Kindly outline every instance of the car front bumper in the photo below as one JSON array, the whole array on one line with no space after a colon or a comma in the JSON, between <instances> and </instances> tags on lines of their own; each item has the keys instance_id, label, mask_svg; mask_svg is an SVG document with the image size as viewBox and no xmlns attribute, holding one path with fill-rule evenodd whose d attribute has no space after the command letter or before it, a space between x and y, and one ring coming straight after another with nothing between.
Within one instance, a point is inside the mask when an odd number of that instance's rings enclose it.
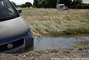
<instances>
[{"instance_id":1,"label":"car front bumper","mask_svg":"<svg viewBox=\"0 0 89 60\"><path fill-rule=\"evenodd\" d=\"M26 40L24 37L24 41L23 44L15 48L3 51L0 52L1 53L12 53L21 52L25 51L25 49L31 48L33 46L33 42L34 38L32 37L30 38L28 39L30 40ZM11 42L10 41L10 43L11 43ZM17 44L18 44L18 43L17 42Z\"/></svg>"}]
</instances>

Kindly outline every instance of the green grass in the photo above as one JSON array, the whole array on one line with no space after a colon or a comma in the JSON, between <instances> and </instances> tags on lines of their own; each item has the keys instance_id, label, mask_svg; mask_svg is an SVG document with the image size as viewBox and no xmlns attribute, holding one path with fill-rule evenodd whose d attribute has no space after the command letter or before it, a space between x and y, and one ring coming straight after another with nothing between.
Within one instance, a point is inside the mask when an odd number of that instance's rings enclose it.
<instances>
[{"instance_id":1,"label":"green grass","mask_svg":"<svg viewBox=\"0 0 89 60\"><path fill-rule=\"evenodd\" d=\"M89 40L85 40L87 41L81 41L77 43L76 43L74 47L77 48L81 48L88 47L89 45Z\"/></svg>"},{"instance_id":2,"label":"green grass","mask_svg":"<svg viewBox=\"0 0 89 60\"><path fill-rule=\"evenodd\" d=\"M29 25L32 30L34 35L38 35L42 36L40 35L47 36L53 36L68 35L72 35L85 34L89 34L89 10L87 9L80 9L82 10L78 9L63 10L50 9L46 9L40 8L42 9L32 8L24 8L22 9L23 11L21 14L26 21Z\"/></svg>"}]
</instances>

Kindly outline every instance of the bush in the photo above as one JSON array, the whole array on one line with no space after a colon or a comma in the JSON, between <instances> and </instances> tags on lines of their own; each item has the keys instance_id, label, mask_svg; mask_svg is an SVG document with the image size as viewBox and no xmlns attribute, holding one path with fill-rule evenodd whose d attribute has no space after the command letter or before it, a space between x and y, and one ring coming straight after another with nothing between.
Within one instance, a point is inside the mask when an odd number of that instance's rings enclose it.
<instances>
[{"instance_id":1,"label":"bush","mask_svg":"<svg viewBox=\"0 0 89 60\"><path fill-rule=\"evenodd\" d=\"M27 6L24 4L22 4L21 7L24 8Z\"/></svg>"},{"instance_id":2,"label":"bush","mask_svg":"<svg viewBox=\"0 0 89 60\"><path fill-rule=\"evenodd\" d=\"M25 2L27 3L21 5L20 7L23 8L29 7L28 8L32 6L33 5L29 2Z\"/></svg>"},{"instance_id":3,"label":"bush","mask_svg":"<svg viewBox=\"0 0 89 60\"><path fill-rule=\"evenodd\" d=\"M70 8L77 9L89 9L89 4L72 4L71 3Z\"/></svg>"}]
</instances>

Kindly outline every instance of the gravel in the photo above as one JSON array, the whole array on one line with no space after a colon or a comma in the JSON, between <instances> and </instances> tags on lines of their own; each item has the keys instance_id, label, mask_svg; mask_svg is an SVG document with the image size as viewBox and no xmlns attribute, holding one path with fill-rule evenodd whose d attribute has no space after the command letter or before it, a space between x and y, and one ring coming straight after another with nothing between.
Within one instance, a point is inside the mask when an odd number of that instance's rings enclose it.
<instances>
[{"instance_id":1,"label":"gravel","mask_svg":"<svg viewBox=\"0 0 89 60\"><path fill-rule=\"evenodd\" d=\"M0 60L58 60L58 58L85 58L89 58L89 50L85 49L80 48L82 49L73 49L63 48L61 49L54 49L40 50L32 51L20 53L9 54L5 53L1 53L0 56ZM61 59L59 59L59 60L60 60ZM88 59L88 60L89 60L89 59Z\"/></svg>"}]
</instances>

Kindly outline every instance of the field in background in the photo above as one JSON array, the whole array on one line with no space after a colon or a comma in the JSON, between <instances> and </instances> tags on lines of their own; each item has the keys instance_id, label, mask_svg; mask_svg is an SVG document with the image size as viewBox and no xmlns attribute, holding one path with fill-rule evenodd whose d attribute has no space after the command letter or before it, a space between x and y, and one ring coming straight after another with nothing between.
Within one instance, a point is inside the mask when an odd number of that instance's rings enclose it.
<instances>
[{"instance_id":1,"label":"field in background","mask_svg":"<svg viewBox=\"0 0 89 60\"><path fill-rule=\"evenodd\" d=\"M49 9L42 9L44 8L39 9L35 8L22 8L23 12L21 14L26 21L29 25L32 30L34 35L37 35L42 36L40 35L47 36L55 36L66 35L70 35L85 34L89 34L89 10L87 9L83 9L79 10L79 9L74 10L76 9L64 10Z\"/></svg>"}]
</instances>

